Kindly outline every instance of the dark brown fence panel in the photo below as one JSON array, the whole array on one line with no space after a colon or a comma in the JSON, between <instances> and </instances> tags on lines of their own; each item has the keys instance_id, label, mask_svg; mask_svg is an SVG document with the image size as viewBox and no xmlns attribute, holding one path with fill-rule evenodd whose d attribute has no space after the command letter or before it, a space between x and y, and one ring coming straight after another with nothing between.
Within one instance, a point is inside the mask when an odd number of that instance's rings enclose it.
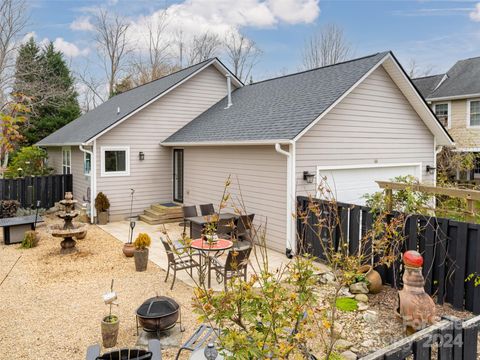
<instances>
[{"instance_id":1,"label":"dark brown fence panel","mask_svg":"<svg viewBox=\"0 0 480 360\"><path fill-rule=\"evenodd\" d=\"M416 215L409 215L406 220L404 228L405 243L400 250L418 250L424 258L423 274L425 278L425 291L432 296L436 294L439 305L447 302L453 305L455 309L465 309L480 315L480 286L474 286L474 279L466 281L467 277L472 274L474 278L480 276L480 225L460 222L454 220ZM321 222L339 223L335 230L334 236L335 242L335 251L343 243L348 244L349 253L354 254L360 251L368 258L372 253L371 239L365 239L365 235L372 229L373 219L372 211L367 207L338 203L338 209L331 214L328 209L331 205L317 199L311 199L304 197L298 197L298 209L309 214L306 222L297 221L298 239L297 243L301 244L301 251L308 252L321 259L325 259L324 249L331 239L325 228L332 228L326 225L324 229L318 225L319 220L313 212L308 213L308 205L312 200L320 211ZM377 267L384 284L389 284L393 287L400 287L402 283L402 268L399 261L389 268ZM338 221L332 218L335 214L339 217Z\"/></svg>"},{"instance_id":2,"label":"dark brown fence panel","mask_svg":"<svg viewBox=\"0 0 480 360\"><path fill-rule=\"evenodd\" d=\"M66 175L55 175L31 177L12 179L0 179L0 200L17 200L21 205L21 207L27 208L35 205L38 200L42 208L49 208L64 197L65 192L73 190L73 178L71 174Z\"/></svg>"}]
</instances>

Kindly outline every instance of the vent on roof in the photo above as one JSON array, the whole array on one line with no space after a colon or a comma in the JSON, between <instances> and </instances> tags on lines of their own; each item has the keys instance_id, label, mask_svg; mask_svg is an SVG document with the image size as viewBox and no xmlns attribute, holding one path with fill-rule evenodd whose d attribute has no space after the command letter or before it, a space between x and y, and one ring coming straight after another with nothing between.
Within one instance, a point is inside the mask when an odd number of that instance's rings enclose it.
<instances>
[{"instance_id":1,"label":"vent on roof","mask_svg":"<svg viewBox=\"0 0 480 360\"><path fill-rule=\"evenodd\" d=\"M228 98L227 106L224 108L227 109L232 106L231 91L231 77L230 73L228 73L226 74L227 82L227 100Z\"/></svg>"},{"instance_id":2,"label":"vent on roof","mask_svg":"<svg viewBox=\"0 0 480 360\"><path fill-rule=\"evenodd\" d=\"M117 115L121 114L120 113L120 107L117 107Z\"/></svg>"}]
</instances>

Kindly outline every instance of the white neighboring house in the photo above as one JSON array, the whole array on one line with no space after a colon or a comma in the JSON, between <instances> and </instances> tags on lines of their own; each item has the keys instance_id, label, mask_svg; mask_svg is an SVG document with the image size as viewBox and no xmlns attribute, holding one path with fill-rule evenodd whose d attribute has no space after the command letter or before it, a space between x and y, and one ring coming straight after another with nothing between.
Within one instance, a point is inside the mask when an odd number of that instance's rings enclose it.
<instances>
[{"instance_id":1,"label":"white neighboring house","mask_svg":"<svg viewBox=\"0 0 480 360\"><path fill-rule=\"evenodd\" d=\"M452 140L415 88L391 52L384 52L338 64L246 85L237 80L217 58L211 59L116 96L37 143L48 150L50 164L59 172L72 172L74 196L80 199L93 199L100 190L110 198L112 219L123 219L128 215L130 187L136 190L134 211L137 215L154 203L175 201L187 205L210 203L219 204L225 180L230 173L234 179L230 192L236 197L241 192L248 212L255 213L258 221L268 220L267 238L268 246L276 250L295 249L295 200L298 195L315 194L316 185L321 175L326 175L335 189L338 200L362 204L362 194L378 190L374 181L388 179L398 175L414 175L426 182L435 183L435 172L426 172L427 165L434 168L436 164L436 150L443 145L453 145Z\"/></svg>"}]
</instances>

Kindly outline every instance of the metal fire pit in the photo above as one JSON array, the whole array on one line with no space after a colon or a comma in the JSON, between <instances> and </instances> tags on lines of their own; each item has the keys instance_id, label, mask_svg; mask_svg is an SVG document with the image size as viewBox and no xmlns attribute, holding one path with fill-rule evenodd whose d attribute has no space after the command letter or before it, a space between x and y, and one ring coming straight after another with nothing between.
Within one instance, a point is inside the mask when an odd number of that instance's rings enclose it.
<instances>
[{"instance_id":1,"label":"metal fire pit","mask_svg":"<svg viewBox=\"0 0 480 360\"><path fill-rule=\"evenodd\" d=\"M176 301L171 298L163 296L157 296L146 300L136 311L137 325L137 336L138 334L138 326L143 327L144 330L148 332L161 332L173 328L179 319L181 332L182 331L180 306Z\"/></svg>"}]
</instances>

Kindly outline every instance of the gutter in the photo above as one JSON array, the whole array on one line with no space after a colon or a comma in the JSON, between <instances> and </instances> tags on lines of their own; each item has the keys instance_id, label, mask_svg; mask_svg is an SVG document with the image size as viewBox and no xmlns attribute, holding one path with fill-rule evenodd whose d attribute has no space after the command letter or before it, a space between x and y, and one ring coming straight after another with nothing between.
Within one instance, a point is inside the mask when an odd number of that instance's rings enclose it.
<instances>
[{"instance_id":1,"label":"gutter","mask_svg":"<svg viewBox=\"0 0 480 360\"><path fill-rule=\"evenodd\" d=\"M90 219L91 225L95 223L94 219L95 213L95 200L94 202L96 190L95 188L96 184L96 158L95 156L96 142L94 142L93 151L88 150L83 147L87 144L83 144L79 145L79 148L82 152L90 154L91 158L90 181Z\"/></svg>"},{"instance_id":2,"label":"gutter","mask_svg":"<svg viewBox=\"0 0 480 360\"><path fill-rule=\"evenodd\" d=\"M280 154L287 157L287 203L286 222L287 226L286 235L286 256L291 259L296 252L295 246L296 242L295 236L296 232L294 218L296 204L294 199L295 189L295 141L289 141L289 151L282 150L280 143L275 143L275 151Z\"/></svg>"},{"instance_id":3,"label":"gutter","mask_svg":"<svg viewBox=\"0 0 480 360\"><path fill-rule=\"evenodd\" d=\"M258 145L276 145L277 143L282 144L291 144L292 141L287 139L278 139L274 140L256 140L234 141L211 141L189 142L161 142L160 144L161 146L170 147L203 146L235 146Z\"/></svg>"}]
</instances>

